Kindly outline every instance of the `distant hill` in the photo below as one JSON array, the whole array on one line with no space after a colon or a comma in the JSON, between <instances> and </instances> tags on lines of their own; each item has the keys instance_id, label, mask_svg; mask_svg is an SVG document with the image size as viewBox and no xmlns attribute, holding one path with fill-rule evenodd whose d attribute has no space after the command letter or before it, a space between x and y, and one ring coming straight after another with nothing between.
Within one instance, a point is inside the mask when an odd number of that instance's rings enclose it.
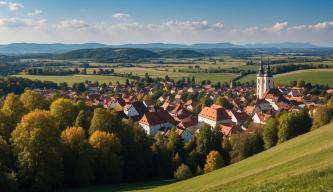
<instances>
[{"instance_id":1,"label":"distant hill","mask_svg":"<svg viewBox=\"0 0 333 192\"><path fill-rule=\"evenodd\" d=\"M190 58L201 57L205 56L205 55L196 51L190 50L184 50L172 49L168 49L170 50L165 50L158 52L159 56L165 58Z\"/></svg>"},{"instance_id":2,"label":"distant hill","mask_svg":"<svg viewBox=\"0 0 333 192\"><path fill-rule=\"evenodd\" d=\"M160 56L156 53L152 51L141 49L136 49L130 48L132 49L124 48L99 48L95 49L83 49L71 51L55 56L56 59L85 59L92 60L98 62L128 62L142 59L153 58L159 58Z\"/></svg>"},{"instance_id":3,"label":"distant hill","mask_svg":"<svg viewBox=\"0 0 333 192\"><path fill-rule=\"evenodd\" d=\"M320 48L320 47L310 43L299 43L295 42L277 43L264 44L260 43L253 44L239 45L226 42L224 43L201 43L189 45L181 44L152 43L142 44L133 44L113 45L109 45L96 43L74 44L64 44L60 43L52 44L21 43L16 43L5 45L0 45L0 54L20 54L43 53L62 53L74 50L83 49L108 48L126 48L149 49L211 49L219 49L242 48L293 48L291 49L300 48Z\"/></svg>"}]
</instances>

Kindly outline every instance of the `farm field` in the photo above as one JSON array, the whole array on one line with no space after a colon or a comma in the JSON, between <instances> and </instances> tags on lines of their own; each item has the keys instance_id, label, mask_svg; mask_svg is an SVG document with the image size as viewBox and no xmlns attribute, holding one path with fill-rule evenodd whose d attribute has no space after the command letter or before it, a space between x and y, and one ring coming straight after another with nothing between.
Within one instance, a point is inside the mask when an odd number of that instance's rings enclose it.
<instances>
[{"instance_id":1,"label":"farm field","mask_svg":"<svg viewBox=\"0 0 333 192\"><path fill-rule=\"evenodd\" d=\"M100 83L107 83L112 82L110 83L115 83L118 81L121 83L125 83L126 79L126 78L114 76L110 76L90 75L79 75L59 76L51 76L33 75L15 75L15 77L19 77L26 78L34 80L48 81L52 81L58 83L65 82L69 85L72 85L73 83L84 82L87 80L92 82L97 81Z\"/></svg>"},{"instance_id":2,"label":"farm field","mask_svg":"<svg viewBox=\"0 0 333 192\"><path fill-rule=\"evenodd\" d=\"M122 191L157 191L161 192L165 191L169 192L176 191L230 191L234 192L257 191L304 191L308 192L317 191L330 191L333 186L332 180L333 178L333 142L332 138L333 132L333 124L329 124L311 132L295 138L254 156L229 166L207 174L195 177L191 179L170 184L160 183L164 186L153 188L157 182L147 183L142 183L142 185L132 184L117 186L92 187L84 189L63 190L66 192L99 192Z\"/></svg>"},{"instance_id":3,"label":"farm field","mask_svg":"<svg viewBox=\"0 0 333 192\"><path fill-rule=\"evenodd\" d=\"M162 71L151 69L130 67L132 68L117 68L114 72L121 73L130 73L135 74L141 77L145 77L145 73L148 73L150 77L155 78L159 77L164 78L167 74L171 79L179 80L185 77L185 78L194 76L197 83L201 82L203 80L209 80L213 83L222 82L220 83L229 82L238 75L230 73L186 73L174 72ZM98 81L101 83L106 83L110 82L114 83L118 81L121 83L124 83L126 79L125 77L112 76L90 75L80 75L58 76L54 76L32 75L14 75L17 77L21 77L25 78L51 81L58 83L62 82L66 82L70 85L76 82L83 82L87 80L94 82L94 81Z\"/></svg>"},{"instance_id":4,"label":"farm field","mask_svg":"<svg viewBox=\"0 0 333 192\"><path fill-rule=\"evenodd\" d=\"M274 81L278 84L289 84L291 81L296 80L305 80L306 82L310 82L313 84L317 84L324 85L328 84L329 86L333 86L333 69L310 69L306 70L302 70L296 71L280 74L274 76ZM240 79L239 81L243 83L244 82L248 82L256 79L256 74L250 74Z\"/></svg>"}]
</instances>

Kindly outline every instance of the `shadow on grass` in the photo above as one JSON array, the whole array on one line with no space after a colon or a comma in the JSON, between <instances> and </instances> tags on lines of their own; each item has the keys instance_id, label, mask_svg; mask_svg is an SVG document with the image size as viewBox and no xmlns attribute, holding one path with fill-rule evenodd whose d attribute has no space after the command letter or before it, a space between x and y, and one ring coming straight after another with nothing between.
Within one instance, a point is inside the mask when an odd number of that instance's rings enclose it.
<instances>
[{"instance_id":1,"label":"shadow on grass","mask_svg":"<svg viewBox=\"0 0 333 192\"><path fill-rule=\"evenodd\" d=\"M144 182L128 183L109 185L101 185L91 186L80 188L71 188L58 190L57 192L113 192L130 191L143 190L158 187L176 182L176 180L162 180L158 181Z\"/></svg>"}]
</instances>

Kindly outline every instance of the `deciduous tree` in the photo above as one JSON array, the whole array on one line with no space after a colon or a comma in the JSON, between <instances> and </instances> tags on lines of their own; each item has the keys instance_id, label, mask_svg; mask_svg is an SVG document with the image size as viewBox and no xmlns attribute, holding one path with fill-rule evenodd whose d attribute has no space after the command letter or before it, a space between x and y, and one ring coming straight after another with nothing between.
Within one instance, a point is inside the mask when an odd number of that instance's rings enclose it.
<instances>
[{"instance_id":1,"label":"deciduous tree","mask_svg":"<svg viewBox=\"0 0 333 192\"><path fill-rule=\"evenodd\" d=\"M14 152L17 157L18 165L18 172L20 180L22 183L22 187L35 191L47 191L55 188L61 185L63 177L62 156L60 137L60 132L56 125L55 119L50 112L41 110L35 110L22 117L21 121L12 133L12 137Z\"/></svg>"}]
</instances>

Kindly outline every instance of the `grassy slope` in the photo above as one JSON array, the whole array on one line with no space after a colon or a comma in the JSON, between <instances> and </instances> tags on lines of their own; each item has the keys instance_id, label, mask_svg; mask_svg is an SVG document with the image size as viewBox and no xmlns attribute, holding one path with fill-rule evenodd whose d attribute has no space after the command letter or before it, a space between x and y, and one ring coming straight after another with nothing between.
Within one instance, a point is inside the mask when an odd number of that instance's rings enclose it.
<instances>
[{"instance_id":1,"label":"grassy slope","mask_svg":"<svg viewBox=\"0 0 333 192\"><path fill-rule=\"evenodd\" d=\"M291 72L280 74L274 76L274 79L276 83L288 84L293 80L305 80L306 82L310 82L314 84L320 84L324 85L328 84L329 86L333 86L333 69L309 69L307 70L302 70ZM256 76L255 74L250 74L240 79L240 82L245 82L253 80L255 80Z\"/></svg>"},{"instance_id":2,"label":"grassy slope","mask_svg":"<svg viewBox=\"0 0 333 192\"><path fill-rule=\"evenodd\" d=\"M187 180L171 184L167 181L161 182L136 183L106 186L90 187L86 188L63 190L67 192L100 192L123 191L156 191L160 192L185 191L230 191L234 192L253 191L263 191L268 192L285 191L302 191L306 192L321 191L332 191L333 187L333 124L331 124L296 138L272 148L266 151L237 163L210 173Z\"/></svg>"},{"instance_id":3,"label":"grassy slope","mask_svg":"<svg viewBox=\"0 0 333 192\"><path fill-rule=\"evenodd\" d=\"M275 191L279 190L288 191L293 191L317 189L331 189L332 185L331 181L333 178L333 173L332 169L333 163L333 123L307 134L298 137L271 149L235 164L208 174L200 176L184 181L152 189L152 191L242 191ZM324 176L323 178L313 179L315 175ZM314 170L323 170L320 173L312 172ZM286 179L291 176L293 179ZM304 181L308 181L306 186Z\"/></svg>"}]
</instances>

